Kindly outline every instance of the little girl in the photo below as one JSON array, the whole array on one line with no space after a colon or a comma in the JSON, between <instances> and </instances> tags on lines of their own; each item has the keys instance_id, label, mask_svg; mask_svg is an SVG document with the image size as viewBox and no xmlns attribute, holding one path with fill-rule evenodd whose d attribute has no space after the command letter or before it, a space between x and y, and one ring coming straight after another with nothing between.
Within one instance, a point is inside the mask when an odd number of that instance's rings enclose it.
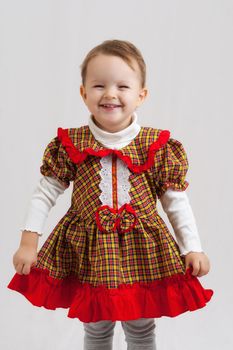
<instances>
[{"instance_id":1,"label":"little girl","mask_svg":"<svg viewBox=\"0 0 233 350\"><path fill-rule=\"evenodd\" d=\"M22 294L34 305L54 310L60 307L69 309L68 317L80 319L84 325L84 349L111 350L115 321L121 320L129 350L156 349L154 318L165 316L174 317L188 311L193 311L204 307L214 292L210 289L204 289L198 278L208 273L210 268L209 259L202 250L194 216L185 191L188 185L185 177L188 170L188 159L182 143L171 137L169 131L139 125L135 111L144 101L147 95L145 62L139 50L130 41L108 40L89 51L82 65L82 82L80 93L90 112L88 124L78 128L58 128L57 135L47 144L40 169L42 176L32 198L22 234L20 245L13 258L13 262L16 272L7 287ZM69 186L73 180L73 189L70 207L54 228L37 254L38 237L42 235L44 225L50 209L55 205L57 197ZM175 232L176 241L156 209L158 198Z\"/></svg>"}]
</instances>

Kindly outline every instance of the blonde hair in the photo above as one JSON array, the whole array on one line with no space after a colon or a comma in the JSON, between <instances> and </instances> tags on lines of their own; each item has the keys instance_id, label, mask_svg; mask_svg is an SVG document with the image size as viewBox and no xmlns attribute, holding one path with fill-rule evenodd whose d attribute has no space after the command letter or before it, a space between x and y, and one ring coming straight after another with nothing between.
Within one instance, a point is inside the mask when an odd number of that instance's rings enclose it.
<instances>
[{"instance_id":1,"label":"blonde hair","mask_svg":"<svg viewBox=\"0 0 233 350\"><path fill-rule=\"evenodd\" d=\"M85 85L88 64L92 58L96 57L99 54L111 55L121 57L134 71L134 68L132 64L134 59L136 61L139 67L141 78L141 83L142 87L145 87L146 79L146 66L143 58L141 53L132 43L128 41L118 40L107 40L92 49L86 56L81 66L81 70L82 84Z\"/></svg>"}]
</instances>

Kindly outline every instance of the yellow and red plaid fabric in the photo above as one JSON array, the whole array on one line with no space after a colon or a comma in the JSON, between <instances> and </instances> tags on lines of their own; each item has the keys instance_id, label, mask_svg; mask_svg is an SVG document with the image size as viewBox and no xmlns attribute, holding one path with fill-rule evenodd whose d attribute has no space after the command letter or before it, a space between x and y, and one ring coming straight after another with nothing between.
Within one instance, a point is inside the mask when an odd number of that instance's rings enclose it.
<instances>
[{"instance_id":1,"label":"yellow and red plaid fabric","mask_svg":"<svg viewBox=\"0 0 233 350\"><path fill-rule=\"evenodd\" d=\"M99 156L89 154L84 161L76 164L70 158L65 147L56 135L47 146L44 153L40 170L43 175L54 177L67 188L73 181L73 189L71 201L71 206L54 228L38 253L38 259L35 267L48 269L52 277L61 279L74 274L80 282L87 282L94 286L104 284L111 288L117 288L120 282L131 284L135 282L148 282L185 272L184 259L180 254L178 245L157 210L157 199L170 187L183 192L189 184L185 179L188 168L188 160L183 145L178 141L171 138L159 149L154 153L154 164L144 171L138 172L131 171L129 179L131 186L129 194L131 198L130 205L135 211L137 218L135 226L130 231L120 234L115 230L103 232L99 229L95 219L96 212L102 204L99 197L101 193L99 186L101 179L100 175L101 165ZM131 143L120 150L123 157L130 158L134 166L146 163L150 147L158 138L162 130L148 127L142 127L139 133ZM100 152L107 149L94 138L88 126L68 129L68 135L74 146L81 153L88 149Z\"/></svg>"}]
</instances>

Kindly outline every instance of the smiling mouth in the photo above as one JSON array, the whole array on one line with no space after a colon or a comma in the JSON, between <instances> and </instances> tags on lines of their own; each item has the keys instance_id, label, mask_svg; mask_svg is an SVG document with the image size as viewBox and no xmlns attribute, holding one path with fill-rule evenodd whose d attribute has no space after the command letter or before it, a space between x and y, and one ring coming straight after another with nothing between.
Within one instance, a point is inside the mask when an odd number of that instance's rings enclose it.
<instances>
[{"instance_id":1,"label":"smiling mouth","mask_svg":"<svg viewBox=\"0 0 233 350\"><path fill-rule=\"evenodd\" d=\"M109 108L114 108L121 107L121 105L109 104L100 104L100 107Z\"/></svg>"},{"instance_id":2,"label":"smiling mouth","mask_svg":"<svg viewBox=\"0 0 233 350\"><path fill-rule=\"evenodd\" d=\"M107 104L101 104L100 107L101 108L103 112L110 113L112 113L116 111L122 107L121 105Z\"/></svg>"}]
</instances>

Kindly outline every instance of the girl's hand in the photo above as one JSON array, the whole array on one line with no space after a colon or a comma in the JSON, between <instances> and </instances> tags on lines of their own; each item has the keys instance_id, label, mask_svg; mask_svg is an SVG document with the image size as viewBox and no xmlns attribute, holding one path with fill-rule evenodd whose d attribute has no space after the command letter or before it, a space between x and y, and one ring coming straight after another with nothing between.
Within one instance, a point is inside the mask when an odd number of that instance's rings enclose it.
<instances>
[{"instance_id":1,"label":"girl's hand","mask_svg":"<svg viewBox=\"0 0 233 350\"><path fill-rule=\"evenodd\" d=\"M186 255L185 256L185 265L186 271L191 265L193 269L192 274L192 275L200 277L207 274L209 272L210 268L210 264L209 260L207 256L204 252L190 252Z\"/></svg>"},{"instance_id":2,"label":"girl's hand","mask_svg":"<svg viewBox=\"0 0 233 350\"><path fill-rule=\"evenodd\" d=\"M13 257L13 264L17 273L21 274L20 275L24 274L26 275L30 273L30 269L32 265L33 264L37 262L37 252L36 248L28 246L20 246L18 250L15 253Z\"/></svg>"}]
</instances>

